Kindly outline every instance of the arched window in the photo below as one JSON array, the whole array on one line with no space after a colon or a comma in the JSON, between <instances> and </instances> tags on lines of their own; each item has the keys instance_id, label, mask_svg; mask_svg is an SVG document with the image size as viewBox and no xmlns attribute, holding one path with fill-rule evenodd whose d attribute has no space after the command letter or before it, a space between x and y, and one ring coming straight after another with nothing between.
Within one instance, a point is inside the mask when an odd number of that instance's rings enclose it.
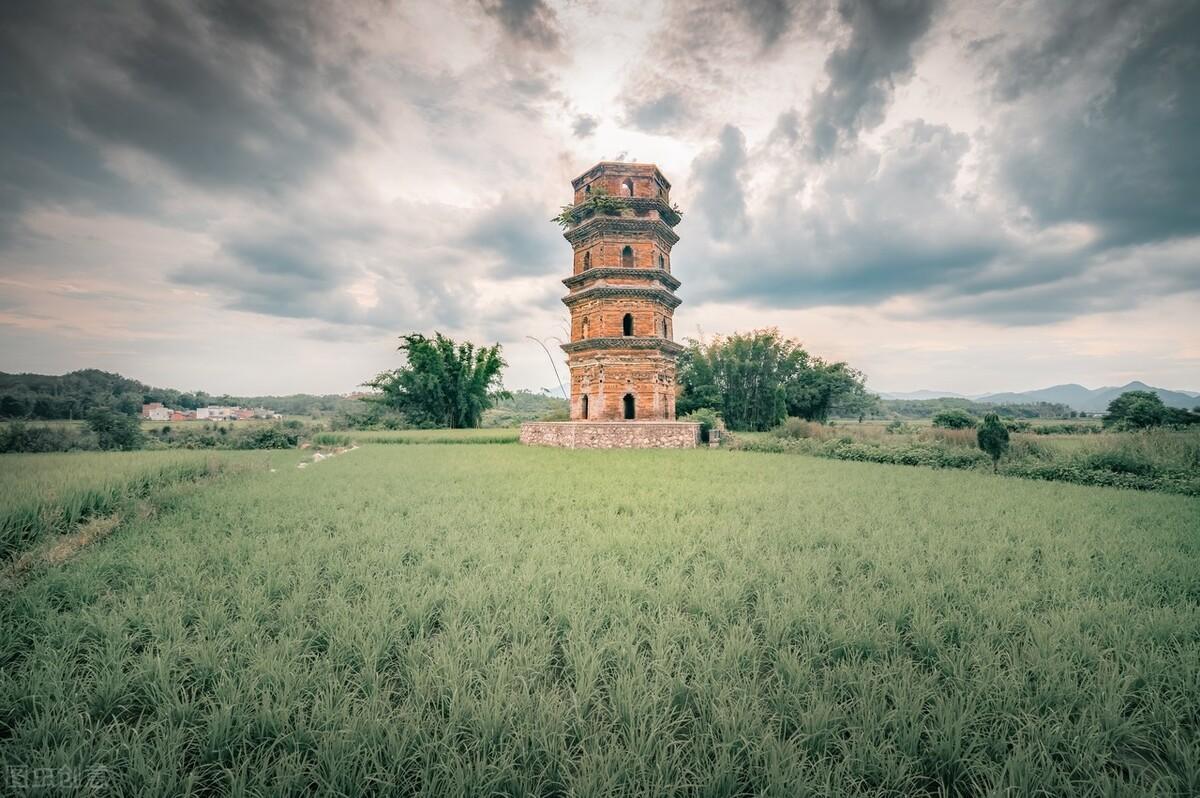
<instances>
[{"instance_id":1,"label":"arched window","mask_svg":"<svg viewBox=\"0 0 1200 798\"><path fill-rule=\"evenodd\" d=\"M628 313L624 315L622 324L624 336L633 336L633 318L632 314Z\"/></svg>"},{"instance_id":2,"label":"arched window","mask_svg":"<svg viewBox=\"0 0 1200 798\"><path fill-rule=\"evenodd\" d=\"M589 318L586 316L584 316L581 321L581 337L585 339L589 337Z\"/></svg>"},{"instance_id":3,"label":"arched window","mask_svg":"<svg viewBox=\"0 0 1200 798\"><path fill-rule=\"evenodd\" d=\"M589 409L589 401L588 397L585 393L581 398L581 419L588 419Z\"/></svg>"},{"instance_id":4,"label":"arched window","mask_svg":"<svg viewBox=\"0 0 1200 798\"><path fill-rule=\"evenodd\" d=\"M624 196L631 197L634 195L633 188L633 184L631 179L626 179L622 185L622 189Z\"/></svg>"},{"instance_id":5,"label":"arched window","mask_svg":"<svg viewBox=\"0 0 1200 798\"><path fill-rule=\"evenodd\" d=\"M584 193L589 196L592 192L591 185L589 184L585 186Z\"/></svg>"},{"instance_id":6,"label":"arched window","mask_svg":"<svg viewBox=\"0 0 1200 798\"><path fill-rule=\"evenodd\" d=\"M667 336L667 322L665 317L660 319L660 331L661 337L666 338Z\"/></svg>"},{"instance_id":7,"label":"arched window","mask_svg":"<svg viewBox=\"0 0 1200 798\"><path fill-rule=\"evenodd\" d=\"M623 404L624 418L627 420L631 420L635 419L635 399L633 394L626 394L623 398Z\"/></svg>"},{"instance_id":8,"label":"arched window","mask_svg":"<svg viewBox=\"0 0 1200 798\"><path fill-rule=\"evenodd\" d=\"M591 259L590 252L586 252L583 258L583 270L588 270L591 266Z\"/></svg>"},{"instance_id":9,"label":"arched window","mask_svg":"<svg viewBox=\"0 0 1200 798\"><path fill-rule=\"evenodd\" d=\"M658 253L657 260L657 264L660 269L665 269L665 261L664 257L662 253Z\"/></svg>"},{"instance_id":10,"label":"arched window","mask_svg":"<svg viewBox=\"0 0 1200 798\"><path fill-rule=\"evenodd\" d=\"M622 251L622 267L631 268L634 266L634 254L631 246L626 245Z\"/></svg>"}]
</instances>

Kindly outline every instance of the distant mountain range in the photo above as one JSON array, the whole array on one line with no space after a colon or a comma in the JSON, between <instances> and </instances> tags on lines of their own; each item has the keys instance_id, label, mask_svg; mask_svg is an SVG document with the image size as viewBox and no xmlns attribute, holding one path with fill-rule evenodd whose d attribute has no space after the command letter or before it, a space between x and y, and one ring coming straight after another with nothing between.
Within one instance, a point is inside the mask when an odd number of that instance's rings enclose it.
<instances>
[{"instance_id":1,"label":"distant mountain range","mask_svg":"<svg viewBox=\"0 0 1200 798\"><path fill-rule=\"evenodd\" d=\"M911 392L880 392L881 398L899 400L920 400L942 398L963 398L982 403L1007 404L1039 402L1060 403L1082 412L1104 412L1112 400L1124 392L1138 390L1153 392L1159 396L1165 405L1183 408L1191 408L1200 404L1200 392L1172 390L1150 386L1138 380L1119 387L1108 386L1092 390L1077 384L1064 384L1037 390L976 395L967 395L946 391L923 390Z\"/></svg>"}]
</instances>

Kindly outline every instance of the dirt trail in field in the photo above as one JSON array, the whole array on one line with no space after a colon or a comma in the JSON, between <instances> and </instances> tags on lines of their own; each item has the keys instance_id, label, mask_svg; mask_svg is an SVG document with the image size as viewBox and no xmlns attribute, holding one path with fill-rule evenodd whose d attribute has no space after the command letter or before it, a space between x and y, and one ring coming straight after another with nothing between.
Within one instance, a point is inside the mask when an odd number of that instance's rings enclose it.
<instances>
[{"instance_id":1,"label":"dirt trail in field","mask_svg":"<svg viewBox=\"0 0 1200 798\"><path fill-rule=\"evenodd\" d=\"M109 515L94 517L80 524L73 533L59 536L49 543L24 553L0 572L0 593L19 586L24 576L35 567L60 565L82 549L108 536L119 526L123 519L121 513L114 513Z\"/></svg>"},{"instance_id":2,"label":"dirt trail in field","mask_svg":"<svg viewBox=\"0 0 1200 798\"><path fill-rule=\"evenodd\" d=\"M348 447L341 447L330 450L326 452L317 451L312 454L311 459L300 462L297 467L302 469L311 464L315 464L360 448L356 443Z\"/></svg>"}]
</instances>

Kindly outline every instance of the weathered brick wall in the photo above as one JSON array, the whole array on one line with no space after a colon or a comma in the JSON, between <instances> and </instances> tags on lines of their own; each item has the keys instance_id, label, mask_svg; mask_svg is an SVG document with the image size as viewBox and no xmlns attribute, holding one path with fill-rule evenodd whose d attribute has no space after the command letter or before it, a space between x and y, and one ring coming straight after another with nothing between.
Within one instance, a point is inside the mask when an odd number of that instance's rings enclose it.
<instances>
[{"instance_id":1,"label":"weathered brick wall","mask_svg":"<svg viewBox=\"0 0 1200 798\"><path fill-rule=\"evenodd\" d=\"M577 204L588 197L587 189L601 186L611 195L622 196L627 194L626 182L631 186L635 197L659 197L669 199L669 184L653 164L617 163L601 163L580 178L575 188L574 200Z\"/></svg>"},{"instance_id":2,"label":"weathered brick wall","mask_svg":"<svg viewBox=\"0 0 1200 798\"><path fill-rule=\"evenodd\" d=\"M522 444L577 448L694 448L699 445L700 424L688 422L530 422L522 425L520 439Z\"/></svg>"},{"instance_id":3,"label":"weathered brick wall","mask_svg":"<svg viewBox=\"0 0 1200 798\"><path fill-rule=\"evenodd\" d=\"M624 314L631 314L633 318L632 336L643 337L669 337L673 329L672 310L653 300L632 298L616 301L609 299L585 300L571 305L571 340L604 337L624 337ZM662 321L666 319L668 335L662 336ZM586 334L584 322L586 318Z\"/></svg>"},{"instance_id":4,"label":"weathered brick wall","mask_svg":"<svg viewBox=\"0 0 1200 798\"><path fill-rule=\"evenodd\" d=\"M585 270L585 254L587 268L613 267L652 268L659 268L661 255L661 268L669 271L669 249L658 240L638 240L631 237L623 241L582 244L574 253L574 264L573 273L578 274ZM632 251L632 263L626 264L623 258L623 250L627 245Z\"/></svg>"},{"instance_id":5,"label":"weathered brick wall","mask_svg":"<svg viewBox=\"0 0 1200 798\"><path fill-rule=\"evenodd\" d=\"M624 398L628 393L634 397L635 420L673 420L675 415L675 360L654 351L620 350L603 350L599 352L574 354L570 359L571 385L571 420L584 420L583 397L588 396L587 420L615 421L624 419Z\"/></svg>"}]
</instances>

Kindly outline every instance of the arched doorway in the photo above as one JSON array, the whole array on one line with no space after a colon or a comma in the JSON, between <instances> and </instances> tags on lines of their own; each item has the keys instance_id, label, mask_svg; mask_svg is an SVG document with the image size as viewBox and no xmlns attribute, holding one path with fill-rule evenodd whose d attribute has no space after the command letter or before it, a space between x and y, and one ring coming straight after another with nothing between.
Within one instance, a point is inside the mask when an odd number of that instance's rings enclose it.
<instances>
[{"instance_id":1,"label":"arched doorway","mask_svg":"<svg viewBox=\"0 0 1200 798\"><path fill-rule=\"evenodd\" d=\"M629 420L635 419L635 399L632 393L624 395L623 402L624 419Z\"/></svg>"},{"instance_id":2,"label":"arched doorway","mask_svg":"<svg viewBox=\"0 0 1200 798\"><path fill-rule=\"evenodd\" d=\"M581 418L585 420L589 418L589 401L588 397L585 393L581 398Z\"/></svg>"},{"instance_id":3,"label":"arched doorway","mask_svg":"<svg viewBox=\"0 0 1200 798\"><path fill-rule=\"evenodd\" d=\"M633 336L633 315L628 313L624 315L622 324L623 336Z\"/></svg>"},{"instance_id":4,"label":"arched doorway","mask_svg":"<svg viewBox=\"0 0 1200 798\"><path fill-rule=\"evenodd\" d=\"M622 268L634 268L634 254L631 246L628 245L623 248L621 257L622 259Z\"/></svg>"}]
</instances>

